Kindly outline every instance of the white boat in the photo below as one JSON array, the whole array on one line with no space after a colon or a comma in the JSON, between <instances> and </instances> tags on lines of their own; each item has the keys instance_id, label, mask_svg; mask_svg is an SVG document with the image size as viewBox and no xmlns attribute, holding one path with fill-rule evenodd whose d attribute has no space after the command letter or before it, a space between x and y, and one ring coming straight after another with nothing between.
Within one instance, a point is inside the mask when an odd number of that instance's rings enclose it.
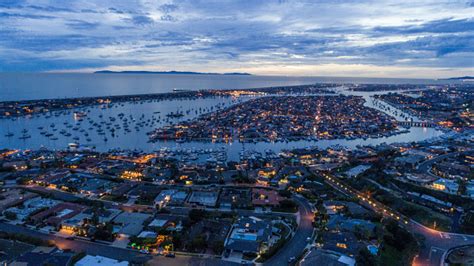
<instances>
[{"instance_id":1,"label":"white boat","mask_svg":"<svg viewBox=\"0 0 474 266\"><path fill-rule=\"evenodd\" d=\"M77 112L74 112L74 118L79 119L88 115L87 114L86 112L75 111Z\"/></svg>"}]
</instances>

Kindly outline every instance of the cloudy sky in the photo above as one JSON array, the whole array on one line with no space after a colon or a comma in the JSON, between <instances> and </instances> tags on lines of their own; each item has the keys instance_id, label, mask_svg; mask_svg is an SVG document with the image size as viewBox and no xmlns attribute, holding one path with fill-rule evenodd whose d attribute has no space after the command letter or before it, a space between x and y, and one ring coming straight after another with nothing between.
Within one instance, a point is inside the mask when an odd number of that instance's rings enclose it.
<instances>
[{"instance_id":1,"label":"cloudy sky","mask_svg":"<svg viewBox=\"0 0 474 266\"><path fill-rule=\"evenodd\" d=\"M334 0L291 1L255 0L234 1L220 0L164 0L75 0L0 0L0 72L86 72L100 69L123 70L169 70L215 72L231 72L236 71L269 75L331 76L404 77L435 78L466 75L474 75L474 2L449 0L432 1Z\"/></svg>"}]
</instances>

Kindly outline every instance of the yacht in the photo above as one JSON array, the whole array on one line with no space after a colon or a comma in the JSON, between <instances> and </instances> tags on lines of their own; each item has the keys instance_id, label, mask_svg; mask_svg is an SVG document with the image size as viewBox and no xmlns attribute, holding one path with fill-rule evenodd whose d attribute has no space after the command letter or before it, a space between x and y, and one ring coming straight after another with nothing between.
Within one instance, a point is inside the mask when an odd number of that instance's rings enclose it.
<instances>
[{"instance_id":1,"label":"yacht","mask_svg":"<svg viewBox=\"0 0 474 266\"><path fill-rule=\"evenodd\" d=\"M77 119L79 119L88 115L87 114L86 112L75 111L77 112L74 112L74 117Z\"/></svg>"},{"instance_id":2,"label":"yacht","mask_svg":"<svg viewBox=\"0 0 474 266\"><path fill-rule=\"evenodd\" d=\"M22 140L26 139L31 138L31 135L27 134L23 134L23 135L18 138L20 139L24 139Z\"/></svg>"}]
</instances>

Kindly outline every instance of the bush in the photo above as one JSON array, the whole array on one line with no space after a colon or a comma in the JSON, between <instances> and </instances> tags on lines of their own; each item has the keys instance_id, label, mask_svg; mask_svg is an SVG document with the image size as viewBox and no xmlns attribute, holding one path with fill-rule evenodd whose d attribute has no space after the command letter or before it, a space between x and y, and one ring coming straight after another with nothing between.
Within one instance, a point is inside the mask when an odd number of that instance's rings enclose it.
<instances>
[{"instance_id":1,"label":"bush","mask_svg":"<svg viewBox=\"0 0 474 266\"><path fill-rule=\"evenodd\" d=\"M390 220L385 223L385 232L383 236L383 241L381 247L381 253L379 259L380 260L378 264L383 265L409 265L418 251L419 247L418 243L414 236L403 228L399 226L397 222L393 220Z\"/></svg>"},{"instance_id":2,"label":"bush","mask_svg":"<svg viewBox=\"0 0 474 266\"><path fill-rule=\"evenodd\" d=\"M277 211L288 212L296 212L298 209L298 204L294 201L290 199L285 199L283 200L282 200L277 208L273 208Z\"/></svg>"},{"instance_id":3,"label":"bush","mask_svg":"<svg viewBox=\"0 0 474 266\"><path fill-rule=\"evenodd\" d=\"M364 248L360 250L359 253L356 258L357 264L357 265L366 266L373 266L377 265L377 262L375 256L370 253L367 248Z\"/></svg>"},{"instance_id":4,"label":"bush","mask_svg":"<svg viewBox=\"0 0 474 266\"><path fill-rule=\"evenodd\" d=\"M12 233L14 234L8 234L4 237L7 238L7 239L19 241L31 244L37 246L44 246L50 244L47 242L42 240L42 239L34 237L27 235L22 234L18 234Z\"/></svg>"},{"instance_id":5,"label":"bush","mask_svg":"<svg viewBox=\"0 0 474 266\"><path fill-rule=\"evenodd\" d=\"M192 240L188 246L188 249L191 251L195 252L199 252L207 248L207 243L204 235L200 235L198 236Z\"/></svg>"},{"instance_id":6,"label":"bush","mask_svg":"<svg viewBox=\"0 0 474 266\"><path fill-rule=\"evenodd\" d=\"M188 216L190 220L194 223L198 222L205 218L207 215L207 211L199 209L193 209L189 211Z\"/></svg>"},{"instance_id":7,"label":"bush","mask_svg":"<svg viewBox=\"0 0 474 266\"><path fill-rule=\"evenodd\" d=\"M212 249L214 252L214 253L219 255L220 254L224 251L224 241L218 240L217 240L212 243Z\"/></svg>"},{"instance_id":8,"label":"bush","mask_svg":"<svg viewBox=\"0 0 474 266\"><path fill-rule=\"evenodd\" d=\"M15 220L17 219L17 215L15 213L8 211L6 211L3 213L6 219L11 220Z\"/></svg>"}]
</instances>

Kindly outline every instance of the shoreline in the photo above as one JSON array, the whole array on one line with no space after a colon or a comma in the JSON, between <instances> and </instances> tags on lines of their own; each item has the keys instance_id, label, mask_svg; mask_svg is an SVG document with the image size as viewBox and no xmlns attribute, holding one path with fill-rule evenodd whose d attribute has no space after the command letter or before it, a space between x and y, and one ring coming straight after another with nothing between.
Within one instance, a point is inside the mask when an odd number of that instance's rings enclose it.
<instances>
[{"instance_id":1,"label":"shoreline","mask_svg":"<svg viewBox=\"0 0 474 266\"><path fill-rule=\"evenodd\" d=\"M236 89L227 90L225 89L199 90L178 90L171 92L158 93L136 94L119 95L107 96L81 97L54 99L22 100L16 101L0 101L0 118L25 116L35 114L42 114L49 113L53 111L70 110L77 108L107 104L125 102L131 102L155 100L157 101L168 100L173 100L195 98L203 98L215 96L221 96L230 97L244 95L258 95L288 93L319 93L336 94L332 91L327 89L337 86L337 84L310 84L308 85L288 86L268 87L258 88Z\"/></svg>"}]
</instances>

